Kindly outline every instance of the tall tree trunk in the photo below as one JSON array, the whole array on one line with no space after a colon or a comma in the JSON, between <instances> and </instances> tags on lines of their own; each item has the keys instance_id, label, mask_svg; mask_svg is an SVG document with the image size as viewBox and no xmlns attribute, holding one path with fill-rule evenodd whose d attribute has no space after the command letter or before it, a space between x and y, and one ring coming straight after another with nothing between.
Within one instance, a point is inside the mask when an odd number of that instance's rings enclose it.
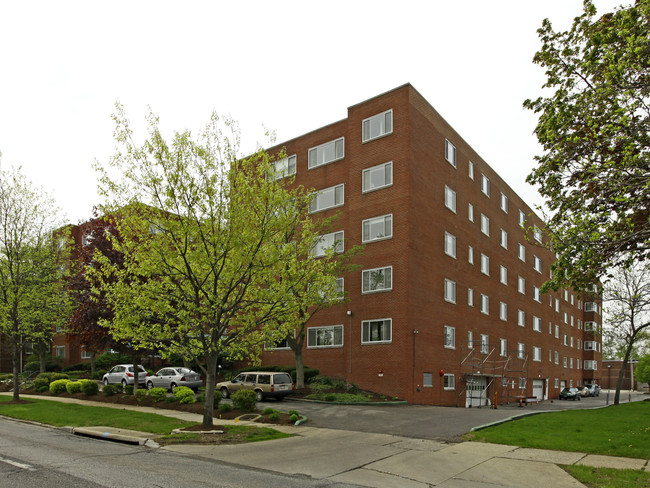
<instances>
[{"instance_id":1,"label":"tall tree trunk","mask_svg":"<svg viewBox=\"0 0 650 488\"><path fill-rule=\"evenodd\" d=\"M94 378L94 376L96 369L96 351L92 350L94 351L91 351L90 361L91 369L91 378Z\"/></svg>"},{"instance_id":2,"label":"tall tree trunk","mask_svg":"<svg viewBox=\"0 0 650 488\"><path fill-rule=\"evenodd\" d=\"M304 374L303 350L304 340L304 335L300 334L297 338L288 338L287 341L294 354L295 363L296 367L296 387L297 389L305 387Z\"/></svg>"},{"instance_id":3,"label":"tall tree trunk","mask_svg":"<svg viewBox=\"0 0 650 488\"><path fill-rule=\"evenodd\" d=\"M39 365L39 370L41 373L45 373L47 368L47 352L38 347Z\"/></svg>"},{"instance_id":4,"label":"tall tree trunk","mask_svg":"<svg viewBox=\"0 0 650 488\"><path fill-rule=\"evenodd\" d=\"M13 351L12 366L13 364L13 400L18 402L19 398L20 382L19 383L20 363L20 354L21 350L19 341L14 338L12 347Z\"/></svg>"},{"instance_id":5,"label":"tall tree trunk","mask_svg":"<svg viewBox=\"0 0 650 488\"><path fill-rule=\"evenodd\" d=\"M139 385L139 367L138 367L140 362L139 357L134 357L133 360L134 375L133 394L135 395Z\"/></svg>"},{"instance_id":6,"label":"tall tree trunk","mask_svg":"<svg viewBox=\"0 0 650 488\"><path fill-rule=\"evenodd\" d=\"M619 375L614 399L614 405L618 405L620 398L620 392L622 384L626 371L628 362L631 355L632 350L634 343L634 335L627 345L625 355Z\"/></svg>"},{"instance_id":7,"label":"tall tree trunk","mask_svg":"<svg viewBox=\"0 0 650 488\"><path fill-rule=\"evenodd\" d=\"M210 427L213 425L214 409L214 398L215 392L218 357L218 351L212 351L205 355L206 363L206 385L204 409L203 420L203 426Z\"/></svg>"}]
</instances>

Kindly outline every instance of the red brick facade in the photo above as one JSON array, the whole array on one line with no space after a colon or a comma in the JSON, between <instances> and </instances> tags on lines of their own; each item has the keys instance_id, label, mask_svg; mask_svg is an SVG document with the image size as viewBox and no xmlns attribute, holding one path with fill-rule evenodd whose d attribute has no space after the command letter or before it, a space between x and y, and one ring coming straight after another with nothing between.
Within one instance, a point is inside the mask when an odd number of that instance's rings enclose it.
<instances>
[{"instance_id":1,"label":"red brick facade","mask_svg":"<svg viewBox=\"0 0 650 488\"><path fill-rule=\"evenodd\" d=\"M409 84L348 108L347 118L274 147L271 152L284 148L287 155L297 155L296 184L319 190L344 184L344 204L321 214L341 212L334 231L344 230L345 246L362 244L362 220L391 214L393 237L366 243L364 253L354 260L365 269L392 266L392 289L370 293L362 293L362 269L342 277L350 302L315 315L307 327L342 326L342 341L328 347L305 347L304 364L320 369L321 374L344 378L364 388L419 404L464 405L474 402L466 397L466 389L478 391L478 403L510 401L521 395L556 398L562 385L573 386L601 378L600 335L585 331L584 322L593 321L600 327L599 300L580 296L570 290L534 298L534 287L540 287L548 277L553 255L533 238L533 226L543 229L543 222ZM344 137L344 158L308 170L308 151L318 145ZM392 183L384 188L364 192L362 180L363 170L392 161ZM363 120L392 110L392 132L363 143ZM391 319L390 340L362 343L362 321ZM291 350L264 351L264 364L294 364ZM446 139L456 147L456 168L445 159ZM455 304L445 300L445 280L455 283ZM455 238L455 258L445 254L446 233ZM446 187L455 192L455 212L445 206ZM455 337L450 347L445 347L445 326L454 327ZM584 311L585 301L595 301L597 313ZM482 216L489 218L489 236L482 232ZM481 353L481 335L488 335L487 353ZM489 179L489 197L482 192L483 175ZM526 216L527 235L519 224L520 211ZM507 268L506 284L501 283L501 266ZM501 246L502 230L507 233L507 249ZM490 303L486 314L481 311L482 300ZM473 292L473 306L468 305L468 288ZM519 258L520 244L525 250L525 262ZM473 348L469 347L468 332L473 334ZM501 319L501 303L505 304L505 320ZM503 198L507 198L507 212L501 208ZM469 204L473 205L473 222L469 218ZM469 174L470 160L473 164L473 180ZM502 354L500 340L508 341ZM584 351L585 340L594 351ZM524 293L517 291L521 277ZM469 262L470 245L473 253L473 263ZM517 324L522 313L523 327ZM483 274L482 263L488 267Z\"/></svg>"}]
</instances>

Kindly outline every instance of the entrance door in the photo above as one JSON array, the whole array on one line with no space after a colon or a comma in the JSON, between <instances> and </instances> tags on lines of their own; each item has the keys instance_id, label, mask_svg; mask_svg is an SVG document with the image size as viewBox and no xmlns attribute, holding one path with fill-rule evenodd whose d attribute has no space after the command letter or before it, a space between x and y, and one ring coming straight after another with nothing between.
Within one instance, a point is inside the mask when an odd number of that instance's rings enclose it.
<instances>
[{"instance_id":1,"label":"entrance door","mask_svg":"<svg viewBox=\"0 0 650 488\"><path fill-rule=\"evenodd\" d=\"M468 378L466 388L466 407L477 407L487 405L487 397L486 393L487 383L487 377L473 376Z\"/></svg>"},{"instance_id":2,"label":"entrance door","mask_svg":"<svg viewBox=\"0 0 650 488\"><path fill-rule=\"evenodd\" d=\"M533 380L533 396L535 396L539 401L543 400L544 392L544 380Z\"/></svg>"}]
</instances>

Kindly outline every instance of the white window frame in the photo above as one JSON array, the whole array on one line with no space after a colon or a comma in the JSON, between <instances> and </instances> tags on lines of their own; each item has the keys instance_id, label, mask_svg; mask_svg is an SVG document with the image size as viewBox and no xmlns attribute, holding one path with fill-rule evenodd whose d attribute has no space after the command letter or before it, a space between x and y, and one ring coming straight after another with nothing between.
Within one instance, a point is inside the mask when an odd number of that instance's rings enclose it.
<instances>
[{"instance_id":1,"label":"white window frame","mask_svg":"<svg viewBox=\"0 0 650 488\"><path fill-rule=\"evenodd\" d=\"M424 388L428 388L433 387L433 373L428 372L424 372L423 375L423 380L422 385Z\"/></svg>"},{"instance_id":2,"label":"white window frame","mask_svg":"<svg viewBox=\"0 0 650 488\"><path fill-rule=\"evenodd\" d=\"M386 266L384 267L375 268L364 270L362 272L362 294L368 294L392 291L393 287L392 286L393 266ZM370 284L372 281L372 277L373 273L377 273L381 273L379 275L383 281L383 286L380 288L370 288ZM368 287L365 285L368 284Z\"/></svg>"},{"instance_id":3,"label":"white window frame","mask_svg":"<svg viewBox=\"0 0 650 488\"><path fill-rule=\"evenodd\" d=\"M507 303L503 302L500 302L500 319L503 321L507 321Z\"/></svg>"},{"instance_id":4,"label":"white window frame","mask_svg":"<svg viewBox=\"0 0 650 488\"><path fill-rule=\"evenodd\" d=\"M560 335L560 330L559 325L556 324L555 327L555 335L554 333L555 338L559 339Z\"/></svg>"},{"instance_id":5,"label":"white window frame","mask_svg":"<svg viewBox=\"0 0 650 488\"><path fill-rule=\"evenodd\" d=\"M367 118L362 121L362 143L366 143L393 133L393 113L392 108L388 110ZM373 123L376 123L379 122L379 134L372 136Z\"/></svg>"},{"instance_id":6,"label":"white window frame","mask_svg":"<svg viewBox=\"0 0 650 488\"><path fill-rule=\"evenodd\" d=\"M490 196L490 181L488 177L484 174L482 172L481 177L481 192L489 198Z\"/></svg>"},{"instance_id":7,"label":"white window frame","mask_svg":"<svg viewBox=\"0 0 650 488\"><path fill-rule=\"evenodd\" d=\"M473 332L474 331L469 330L468 333L468 349L474 349Z\"/></svg>"},{"instance_id":8,"label":"white window frame","mask_svg":"<svg viewBox=\"0 0 650 488\"><path fill-rule=\"evenodd\" d=\"M455 349L455 327L444 325L444 338L443 342L444 344L444 348L451 349Z\"/></svg>"},{"instance_id":9,"label":"white window frame","mask_svg":"<svg viewBox=\"0 0 650 488\"><path fill-rule=\"evenodd\" d=\"M367 243L389 239L393 237L393 214L387 214L363 220L362 223L362 242ZM371 233L373 226L383 223L384 229L384 236L377 236L373 237Z\"/></svg>"},{"instance_id":10,"label":"white window frame","mask_svg":"<svg viewBox=\"0 0 650 488\"><path fill-rule=\"evenodd\" d=\"M91 354L90 352L83 348L81 350L81 359L90 359L92 355Z\"/></svg>"},{"instance_id":11,"label":"white window frame","mask_svg":"<svg viewBox=\"0 0 650 488\"><path fill-rule=\"evenodd\" d=\"M540 332L541 334L542 330L542 320L540 317L534 316L533 317L533 331Z\"/></svg>"},{"instance_id":12,"label":"white window frame","mask_svg":"<svg viewBox=\"0 0 650 488\"><path fill-rule=\"evenodd\" d=\"M290 176L295 175L297 171L297 155L293 154L295 155L288 156L282 159L274 161L271 168L267 172L267 179L272 181L284 178Z\"/></svg>"},{"instance_id":13,"label":"white window frame","mask_svg":"<svg viewBox=\"0 0 650 488\"><path fill-rule=\"evenodd\" d=\"M518 318L517 325L523 327L525 327L525 311L524 311L520 309L518 311Z\"/></svg>"},{"instance_id":14,"label":"white window frame","mask_svg":"<svg viewBox=\"0 0 650 488\"><path fill-rule=\"evenodd\" d=\"M481 301L480 312L486 315L489 315L489 296L482 293L480 297Z\"/></svg>"},{"instance_id":15,"label":"white window frame","mask_svg":"<svg viewBox=\"0 0 650 488\"><path fill-rule=\"evenodd\" d=\"M517 358L520 359L524 359L525 357L525 344L523 343L518 343L517 348Z\"/></svg>"},{"instance_id":16,"label":"white window frame","mask_svg":"<svg viewBox=\"0 0 650 488\"><path fill-rule=\"evenodd\" d=\"M490 235L490 218L483 214L481 214L481 232L487 236L489 237Z\"/></svg>"},{"instance_id":17,"label":"white window frame","mask_svg":"<svg viewBox=\"0 0 650 488\"><path fill-rule=\"evenodd\" d=\"M535 286L533 286L533 299L539 303L541 303L541 292L539 287Z\"/></svg>"},{"instance_id":18,"label":"white window frame","mask_svg":"<svg viewBox=\"0 0 650 488\"><path fill-rule=\"evenodd\" d=\"M473 162L472 161L468 161L468 175L471 180L474 180L475 166Z\"/></svg>"},{"instance_id":19,"label":"white window frame","mask_svg":"<svg viewBox=\"0 0 650 488\"><path fill-rule=\"evenodd\" d=\"M518 276L518 284L517 288L519 293L525 295L525 278L521 277L523 276Z\"/></svg>"},{"instance_id":20,"label":"white window frame","mask_svg":"<svg viewBox=\"0 0 650 488\"><path fill-rule=\"evenodd\" d=\"M525 213L521 210L519 210L518 213L518 222L520 227L523 227L525 223L526 219L526 217Z\"/></svg>"},{"instance_id":21,"label":"white window frame","mask_svg":"<svg viewBox=\"0 0 650 488\"><path fill-rule=\"evenodd\" d=\"M500 246L507 250L508 248L508 236L507 231L503 230L505 229L500 229Z\"/></svg>"},{"instance_id":22,"label":"white window frame","mask_svg":"<svg viewBox=\"0 0 650 488\"><path fill-rule=\"evenodd\" d=\"M473 265L474 263L474 250L472 246L470 246L472 245L468 246L468 263Z\"/></svg>"},{"instance_id":23,"label":"white window frame","mask_svg":"<svg viewBox=\"0 0 650 488\"><path fill-rule=\"evenodd\" d=\"M470 222L474 222L474 205L470 203L468 203L468 219Z\"/></svg>"},{"instance_id":24,"label":"white window frame","mask_svg":"<svg viewBox=\"0 0 650 488\"><path fill-rule=\"evenodd\" d=\"M445 158L447 162L449 162L455 169L457 166L457 151L455 145L451 143L448 139L445 138Z\"/></svg>"},{"instance_id":25,"label":"white window frame","mask_svg":"<svg viewBox=\"0 0 650 488\"><path fill-rule=\"evenodd\" d=\"M344 250L344 231L339 231L331 233L325 234L320 236L318 242L314 246L312 250L312 257L321 257L325 255L327 249L333 248L334 253L342 253ZM324 247L321 246L321 242L330 240L331 237L332 243Z\"/></svg>"},{"instance_id":26,"label":"white window frame","mask_svg":"<svg viewBox=\"0 0 650 488\"><path fill-rule=\"evenodd\" d=\"M506 357L508 353L507 348L507 339L500 338L500 356L505 357Z\"/></svg>"},{"instance_id":27,"label":"white window frame","mask_svg":"<svg viewBox=\"0 0 650 488\"><path fill-rule=\"evenodd\" d=\"M583 363L583 369L586 370L597 371L597 361L595 360L584 360Z\"/></svg>"},{"instance_id":28,"label":"white window frame","mask_svg":"<svg viewBox=\"0 0 650 488\"><path fill-rule=\"evenodd\" d=\"M345 184L340 184L317 191L312 194L312 198L309 210L311 214L321 212L329 209L343 206L345 198ZM332 192L334 204L319 203L320 200L325 200L326 195L329 197ZM340 201L337 201L337 195L340 195Z\"/></svg>"},{"instance_id":29,"label":"white window frame","mask_svg":"<svg viewBox=\"0 0 650 488\"><path fill-rule=\"evenodd\" d=\"M65 346L54 346L55 354L53 355L57 358L65 358Z\"/></svg>"},{"instance_id":30,"label":"white window frame","mask_svg":"<svg viewBox=\"0 0 650 488\"><path fill-rule=\"evenodd\" d=\"M486 334L481 334L480 351L483 354L487 354L489 351L489 336Z\"/></svg>"},{"instance_id":31,"label":"white window frame","mask_svg":"<svg viewBox=\"0 0 650 488\"><path fill-rule=\"evenodd\" d=\"M490 265L490 260L488 256L484 254L481 254L481 273L482 273L488 276L490 275L489 269Z\"/></svg>"},{"instance_id":32,"label":"white window frame","mask_svg":"<svg viewBox=\"0 0 650 488\"><path fill-rule=\"evenodd\" d=\"M362 175L362 193L367 193L392 186L393 182L393 165L392 160L363 170ZM372 180L372 176L375 172L379 174L383 173L384 184L377 186L371 186ZM385 181L389 179L391 181Z\"/></svg>"},{"instance_id":33,"label":"white window frame","mask_svg":"<svg viewBox=\"0 0 650 488\"><path fill-rule=\"evenodd\" d=\"M445 373L443 377L443 380L444 390L455 390L455 375L453 374Z\"/></svg>"},{"instance_id":34,"label":"white window frame","mask_svg":"<svg viewBox=\"0 0 650 488\"><path fill-rule=\"evenodd\" d=\"M533 229L533 236L536 241L541 244L542 242L542 231L536 226L534 226Z\"/></svg>"},{"instance_id":35,"label":"white window frame","mask_svg":"<svg viewBox=\"0 0 650 488\"><path fill-rule=\"evenodd\" d=\"M344 159L345 155L345 137L341 137L308 149L308 169L313 169L322 166ZM334 157L331 159L325 160L325 156L324 152L328 146L333 145ZM341 148L340 156L337 150L337 146ZM340 146L337 144L340 142Z\"/></svg>"},{"instance_id":36,"label":"white window frame","mask_svg":"<svg viewBox=\"0 0 650 488\"><path fill-rule=\"evenodd\" d=\"M500 203L500 207L503 212L507 214L508 212L508 197L502 192L501 191Z\"/></svg>"},{"instance_id":37,"label":"white window frame","mask_svg":"<svg viewBox=\"0 0 650 488\"><path fill-rule=\"evenodd\" d=\"M524 245L520 243L518 243L518 257L521 261L525 262L526 260L526 250Z\"/></svg>"},{"instance_id":38,"label":"white window frame","mask_svg":"<svg viewBox=\"0 0 650 488\"><path fill-rule=\"evenodd\" d=\"M584 350L587 351L596 351L596 341L584 341L583 344Z\"/></svg>"},{"instance_id":39,"label":"white window frame","mask_svg":"<svg viewBox=\"0 0 650 488\"><path fill-rule=\"evenodd\" d=\"M507 268L502 265L500 267L500 282L505 285L507 286L507 278L508 272Z\"/></svg>"},{"instance_id":40,"label":"white window frame","mask_svg":"<svg viewBox=\"0 0 650 488\"><path fill-rule=\"evenodd\" d=\"M444 283L444 298L447 302L455 304L456 302L456 282L452 280L445 278Z\"/></svg>"},{"instance_id":41,"label":"white window frame","mask_svg":"<svg viewBox=\"0 0 650 488\"><path fill-rule=\"evenodd\" d=\"M538 256L534 255L533 258L533 266L534 270L540 273L542 273L542 261Z\"/></svg>"},{"instance_id":42,"label":"white window frame","mask_svg":"<svg viewBox=\"0 0 650 488\"><path fill-rule=\"evenodd\" d=\"M457 258L456 251L456 236L445 231L445 239L444 246L445 254L455 259Z\"/></svg>"},{"instance_id":43,"label":"white window frame","mask_svg":"<svg viewBox=\"0 0 650 488\"><path fill-rule=\"evenodd\" d=\"M449 186L445 185L445 207L452 211L452 212L456 213L456 192L452 189Z\"/></svg>"},{"instance_id":44,"label":"white window frame","mask_svg":"<svg viewBox=\"0 0 650 488\"><path fill-rule=\"evenodd\" d=\"M472 288L468 288L468 306L474 307L474 291Z\"/></svg>"},{"instance_id":45,"label":"white window frame","mask_svg":"<svg viewBox=\"0 0 650 488\"><path fill-rule=\"evenodd\" d=\"M392 318L384 318L382 319L362 320L361 335L361 344L371 344L392 343ZM372 340L371 335L373 324L377 325L378 324L381 330L381 336L386 338Z\"/></svg>"},{"instance_id":46,"label":"white window frame","mask_svg":"<svg viewBox=\"0 0 650 488\"><path fill-rule=\"evenodd\" d=\"M339 348L343 347L344 339L343 329L343 325L329 325L331 326L308 327L307 330L307 349L330 348ZM323 345L315 344L311 341L312 337L318 339L317 335L320 330L327 331L331 332L332 336L332 344L327 344ZM336 343L337 335L337 330L340 331L338 335L340 338L340 343Z\"/></svg>"}]
</instances>

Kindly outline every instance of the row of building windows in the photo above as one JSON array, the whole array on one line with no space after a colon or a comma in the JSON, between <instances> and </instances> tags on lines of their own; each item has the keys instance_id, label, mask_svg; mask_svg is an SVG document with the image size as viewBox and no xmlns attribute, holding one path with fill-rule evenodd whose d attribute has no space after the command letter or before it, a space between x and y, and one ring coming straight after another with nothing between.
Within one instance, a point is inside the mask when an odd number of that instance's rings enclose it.
<instances>
[{"instance_id":1,"label":"row of building windows","mask_svg":"<svg viewBox=\"0 0 650 488\"><path fill-rule=\"evenodd\" d=\"M343 347L343 325L333 325L329 326L309 327L307 330L307 348ZM386 318L384 319L378 319L362 321L361 340L361 344L384 343L390 343L392 340L392 319Z\"/></svg>"}]
</instances>

